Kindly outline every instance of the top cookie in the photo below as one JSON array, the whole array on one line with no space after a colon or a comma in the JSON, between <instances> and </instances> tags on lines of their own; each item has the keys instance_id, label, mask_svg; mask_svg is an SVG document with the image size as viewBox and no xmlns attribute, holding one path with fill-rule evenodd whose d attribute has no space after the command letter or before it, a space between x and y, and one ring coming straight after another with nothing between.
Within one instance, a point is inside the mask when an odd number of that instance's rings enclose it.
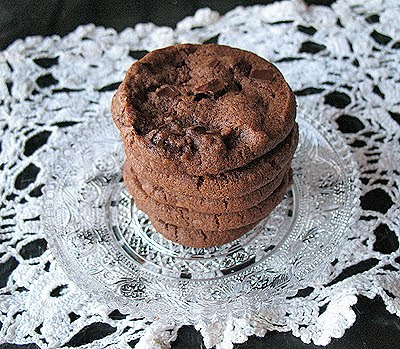
<instances>
[{"instance_id":1,"label":"top cookie","mask_svg":"<svg viewBox=\"0 0 400 349\"><path fill-rule=\"evenodd\" d=\"M124 139L126 149L142 157L156 163L162 168L178 169L192 175L216 174L243 166L272 149L288 135L295 123L296 105L294 94L279 71L273 64L250 52L226 46L210 44L206 45L181 44L153 51L131 66L113 99L112 106L112 116Z\"/></svg>"}]
</instances>

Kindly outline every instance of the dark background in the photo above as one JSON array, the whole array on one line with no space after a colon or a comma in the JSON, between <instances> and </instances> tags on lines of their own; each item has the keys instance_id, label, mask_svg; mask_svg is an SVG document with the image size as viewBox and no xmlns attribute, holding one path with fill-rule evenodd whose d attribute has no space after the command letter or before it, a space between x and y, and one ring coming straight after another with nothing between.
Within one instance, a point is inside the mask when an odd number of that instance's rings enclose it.
<instances>
[{"instance_id":1,"label":"dark background","mask_svg":"<svg viewBox=\"0 0 400 349\"><path fill-rule=\"evenodd\" d=\"M197 9L204 7L208 7L223 14L239 5L248 6L263 3L270 3L275 1L255 1L247 0L243 1L227 0L175 0L171 1L163 0L140 0L136 1L98 0L24 0L8 1L0 0L0 49L4 49L17 38L23 38L30 35L64 35L75 29L80 24L92 23L114 28L119 31L127 27L131 27L138 23L147 22L174 27L178 21L187 16L194 14ZM356 323L349 329L341 339L334 339L327 349L400 349L400 321L397 316L388 313L381 299L370 300L361 296L354 308L357 315ZM305 344L290 333L269 332L265 338L251 337L246 343L237 345L235 349L249 349L274 348L285 349L322 348L311 344ZM78 346L106 336L114 331L110 325L97 323L87 327L73 337L67 345L72 346ZM201 335L192 327L184 326L179 332L177 341L172 345L172 349L199 349L204 348ZM344 271L341 275L343 278L354 273L366 270L370 267L361 263ZM306 0L306 4L317 4L328 6L335 2L334 0ZM2 344L0 348L4 349L19 348L38 348L35 344L20 346L9 344ZM380 243L384 248L392 249L395 242L383 237ZM4 277L7 271L0 270L0 280ZM136 340L130 345L135 346ZM114 316L121 316L117 312Z\"/></svg>"},{"instance_id":2,"label":"dark background","mask_svg":"<svg viewBox=\"0 0 400 349\"><path fill-rule=\"evenodd\" d=\"M185 17L194 14L198 8L208 7L222 14L240 5L247 6L276 2L276 0L263 1L247 0L146 0L35 0L0 0L0 49L3 49L16 39L31 35L64 35L75 29L78 25L90 23L107 27L112 27L119 31L127 27L131 27L138 23L151 22L160 25L175 27L176 23ZM331 5L335 0L305 0L309 4Z\"/></svg>"}]
</instances>

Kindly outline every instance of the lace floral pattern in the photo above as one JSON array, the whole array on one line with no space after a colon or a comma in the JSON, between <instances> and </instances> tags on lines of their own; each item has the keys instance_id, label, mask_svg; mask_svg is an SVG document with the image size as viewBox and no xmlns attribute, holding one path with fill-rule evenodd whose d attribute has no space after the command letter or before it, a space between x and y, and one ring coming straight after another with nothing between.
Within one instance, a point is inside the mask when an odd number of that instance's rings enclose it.
<instances>
[{"instance_id":1,"label":"lace floral pattern","mask_svg":"<svg viewBox=\"0 0 400 349\"><path fill-rule=\"evenodd\" d=\"M0 337L2 341L18 343L35 343L43 348L66 345L76 346L76 335L101 323L102 335L84 347L119 347L136 344L136 348L168 348L182 323L150 322L133 314L127 315L109 311L75 286L65 275L49 250L39 221L43 185L51 181L50 164L58 152L74 141L74 129L81 123L95 123L99 117L108 115L111 96L133 59L138 59L147 51L179 42L216 42L248 49L276 63L296 92L300 112L311 117L323 116L338 128L352 149L361 173L361 217L348 231L347 241L332 263L328 264L308 288L257 315L209 324L199 322L195 327L202 332L206 347L232 348L232 343L244 342L249 335L263 336L270 330L290 331L304 341L324 345L334 338L339 338L355 321L354 305L358 296L381 297L389 311L400 316L399 246L400 102L398 63L400 59L400 7L395 0L337 1L332 8L305 6L299 1L275 3L271 5L236 9L223 16L205 8L178 23L175 30L150 24L141 24L120 33L91 25L80 27L65 37L33 37L17 41L0 54L0 184L1 204L0 261L4 276L0 280ZM390 247L381 243L385 238L391 241ZM359 273L350 272L357 264Z\"/></svg>"}]
</instances>

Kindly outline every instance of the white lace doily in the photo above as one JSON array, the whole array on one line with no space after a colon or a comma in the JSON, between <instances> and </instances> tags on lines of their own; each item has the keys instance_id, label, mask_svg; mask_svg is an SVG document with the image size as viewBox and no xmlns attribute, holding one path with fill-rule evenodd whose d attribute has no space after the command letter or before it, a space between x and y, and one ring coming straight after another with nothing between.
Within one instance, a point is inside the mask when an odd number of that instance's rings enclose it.
<instances>
[{"instance_id":1,"label":"white lace doily","mask_svg":"<svg viewBox=\"0 0 400 349\"><path fill-rule=\"evenodd\" d=\"M349 229L346 243L337 256L306 290L254 317L230 320L209 325L199 322L196 326L202 333L206 347L232 348L233 344L243 342L251 335L263 336L270 330L290 331L304 341L324 345L334 338L339 338L355 321L354 305L358 295L382 298L389 312L400 315L400 212L399 207L400 144L400 76L398 65L400 58L400 6L396 0L353 0L336 2L332 7L304 7L301 1L275 3L271 5L236 9L223 16L206 8L178 23L175 30L150 24L141 24L120 33L91 25L81 27L65 37L35 37L17 41L0 54L0 191L1 197L0 268L5 277L0 279L0 342L35 343L42 348L74 345L74 337L83 329L103 323L106 330L101 338L81 346L87 348L118 348L131 346L139 338L136 348L168 348L183 323L149 322L132 314L109 313L106 307L92 299L67 278L49 251L39 221L42 187L50 181L49 165L57 153L73 141L71 131L81 122L95 123L99 116L109 115L111 96L133 59L139 58L144 52L175 43L214 41L250 50L276 63L296 92L300 111L305 115L322 115L340 130L353 151L360 168L362 185L362 217Z\"/></svg>"}]
</instances>

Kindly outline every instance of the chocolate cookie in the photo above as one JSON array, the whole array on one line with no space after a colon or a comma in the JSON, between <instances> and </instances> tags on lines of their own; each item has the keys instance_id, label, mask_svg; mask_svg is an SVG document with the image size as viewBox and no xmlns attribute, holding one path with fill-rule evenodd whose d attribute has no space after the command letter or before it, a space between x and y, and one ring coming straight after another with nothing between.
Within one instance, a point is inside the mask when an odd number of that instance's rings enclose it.
<instances>
[{"instance_id":1,"label":"chocolate cookie","mask_svg":"<svg viewBox=\"0 0 400 349\"><path fill-rule=\"evenodd\" d=\"M180 170L188 174L200 176L211 174L217 174L241 167L268 152L285 139L295 124L296 104L294 94L279 71L273 64L250 52L221 45L201 45L183 44L165 48L151 52L131 66L113 99L112 106L113 118L123 137L126 151L142 161L149 161L153 169L174 171Z\"/></svg>"},{"instance_id":2,"label":"chocolate cookie","mask_svg":"<svg viewBox=\"0 0 400 349\"><path fill-rule=\"evenodd\" d=\"M130 177L127 188L134 198L137 205L140 209L147 213L150 218L158 218L165 222L187 229L200 229L204 230L217 231L234 229L251 224L262 219L270 214L283 198L286 192L291 179L291 172L286 174L278 188L267 198L253 207L239 212L215 214L211 213L203 213L169 205L162 204L156 201L143 190L140 183L134 176Z\"/></svg>"},{"instance_id":3,"label":"chocolate cookie","mask_svg":"<svg viewBox=\"0 0 400 349\"><path fill-rule=\"evenodd\" d=\"M145 178L149 181L170 191L178 194L185 195L202 196L216 199L237 197L245 195L266 185L270 182L285 168L289 166L298 143L298 128L296 124L287 138L268 153L254 160L245 166L240 168L216 175L196 176L191 176L180 171L170 172L161 172L156 170L147 164L141 162L130 153L127 161L139 178Z\"/></svg>"},{"instance_id":4,"label":"chocolate cookie","mask_svg":"<svg viewBox=\"0 0 400 349\"><path fill-rule=\"evenodd\" d=\"M270 182L264 186L256 190L239 197L215 199L203 196L185 195L177 194L160 186L153 184L144 177L140 177L141 186L145 193L156 201L168 205L186 208L190 210L194 210L198 212L209 213L222 213L243 211L259 203L267 198L280 184L284 176L289 170L285 168ZM124 181L129 188L132 184L130 183L135 180L136 175L127 162L124 168Z\"/></svg>"},{"instance_id":5,"label":"chocolate cookie","mask_svg":"<svg viewBox=\"0 0 400 349\"><path fill-rule=\"evenodd\" d=\"M166 238L177 243L188 246L199 248L205 248L213 246L223 245L236 239L245 234L255 227L260 222L256 222L246 226L234 229L222 231L210 231L198 229L189 229L181 228L169 223L166 223L161 220L154 217L150 219L154 227Z\"/></svg>"}]
</instances>

